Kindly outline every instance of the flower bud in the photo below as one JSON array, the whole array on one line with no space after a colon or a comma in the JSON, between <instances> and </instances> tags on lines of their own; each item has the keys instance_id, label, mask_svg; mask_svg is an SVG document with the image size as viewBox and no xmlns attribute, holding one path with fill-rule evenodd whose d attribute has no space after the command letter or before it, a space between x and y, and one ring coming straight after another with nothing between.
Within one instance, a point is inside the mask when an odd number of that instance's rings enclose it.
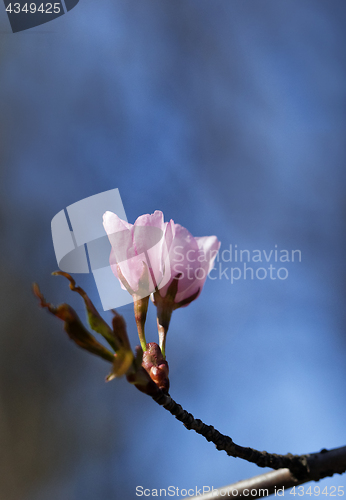
<instances>
[{"instance_id":1,"label":"flower bud","mask_svg":"<svg viewBox=\"0 0 346 500\"><path fill-rule=\"evenodd\" d=\"M142 365L145 370L146 370L150 377L163 392L168 393L169 387L169 381L168 376L169 370L167 361L164 358L161 351L159 346L155 343L149 343L146 350L143 354Z\"/></svg>"}]
</instances>

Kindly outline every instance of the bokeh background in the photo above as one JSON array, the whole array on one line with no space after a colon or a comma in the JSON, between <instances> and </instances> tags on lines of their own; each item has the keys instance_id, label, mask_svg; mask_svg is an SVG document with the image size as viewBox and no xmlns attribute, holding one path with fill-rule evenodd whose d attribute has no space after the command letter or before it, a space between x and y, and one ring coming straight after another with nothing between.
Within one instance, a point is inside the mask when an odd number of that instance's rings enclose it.
<instances>
[{"instance_id":1,"label":"bokeh background","mask_svg":"<svg viewBox=\"0 0 346 500\"><path fill-rule=\"evenodd\" d=\"M240 444L279 453L304 453L346 444L345 413L346 340L345 335L345 188L346 6L343 0L176 0L82 0L70 13L50 23L13 35L4 9L0 8L0 139L1 143L0 250L1 329L0 342L0 499L8 500L94 500L135 499L135 486L149 488L221 486L264 472L256 466L231 458L182 425L150 399L121 380L104 383L109 365L74 346L67 338L60 322L39 308L30 287L35 280L52 303L69 302L84 319L83 303L68 288L64 279L49 276L57 267L51 239L50 221L57 212L76 201L113 188L119 188L129 222L158 208L198 236L217 234L223 249L236 244L243 249L301 249L302 262L288 263L289 277L285 280L208 280L200 297L193 304L174 313L167 345L171 374L171 395L188 410ZM97 306L101 307L92 275L79 275L77 282L85 288ZM119 310L126 317L133 347L137 342L131 305ZM156 341L154 306L148 317L148 341ZM319 486L345 485L345 476L324 479Z\"/></svg>"}]
</instances>

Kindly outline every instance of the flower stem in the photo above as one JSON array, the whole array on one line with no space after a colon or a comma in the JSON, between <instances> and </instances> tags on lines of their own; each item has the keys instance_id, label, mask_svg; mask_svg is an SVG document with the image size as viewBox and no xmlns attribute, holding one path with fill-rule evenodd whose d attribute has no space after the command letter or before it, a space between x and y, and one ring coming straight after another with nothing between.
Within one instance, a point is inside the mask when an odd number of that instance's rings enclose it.
<instances>
[{"instance_id":1,"label":"flower stem","mask_svg":"<svg viewBox=\"0 0 346 500\"><path fill-rule=\"evenodd\" d=\"M140 342L143 352L147 351L147 347L145 335L145 324L147 313L149 298L149 296L142 298L138 298L140 297L134 295L134 307L135 319L137 327Z\"/></svg>"}]
</instances>

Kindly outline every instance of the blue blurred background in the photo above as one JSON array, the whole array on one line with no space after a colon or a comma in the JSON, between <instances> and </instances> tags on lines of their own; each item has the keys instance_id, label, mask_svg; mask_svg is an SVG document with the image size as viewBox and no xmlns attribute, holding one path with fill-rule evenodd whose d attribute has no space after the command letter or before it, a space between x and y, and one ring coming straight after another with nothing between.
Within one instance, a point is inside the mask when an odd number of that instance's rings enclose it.
<instances>
[{"instance_id":1,"label":"blue blurred background","mask_svg":"<svg viewBox=\"0 0 346 500\"><path fill-rule=\"evenodd\" d=\"M346 444L345 413L346 340L345 335L345 192L346 4L341 0L213 0L162 1L158 0L81 0L72 11L51 23L13 35L4 9L0 9L1 169L0 224L1 274L0 399L0 498L7 500L91 500L135 499L135 486L149 488L222 486L265 471L220 452L122 379L106 384L107 364L72 345L64 333L60 322L39 309L29 287L35 280L52 303L69 302L84 319L84 306L62 279L49 276L57 268L49 224L56 213L76 201L113 188L119 188L129 222L158 208L197 236L216 234L224 249L237 244L239 249L301 249L302 262L287 263L287 280L208 280L200 297L193 304L174 313L167 343L172 397L199 418L233 438L236 443L278 453L305 453ZM77 281L101 308L92 275L79 275ZM133 347L137 342L131 305L118 310L126 317ZM156 341L154 306L148 317L148 341ZM345 476L324 479L319 486L345 485Z\"/></svg>"}]
</instances>

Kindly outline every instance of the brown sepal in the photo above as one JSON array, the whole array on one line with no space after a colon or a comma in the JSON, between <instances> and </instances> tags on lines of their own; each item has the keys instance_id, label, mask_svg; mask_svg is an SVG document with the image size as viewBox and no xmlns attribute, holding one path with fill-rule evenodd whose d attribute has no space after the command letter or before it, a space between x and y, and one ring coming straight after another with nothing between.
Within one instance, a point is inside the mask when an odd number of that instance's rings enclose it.
<instances>
[{"instance_id":1,"label":"brown sepal","mask_svg":"<svg viewBox=\"0 0 346 500\"><path fill-rule=\"evenodd\" d=\"M64 321L64 328L71 340L72 340L80 347L94 354L99 356L108 361L113 362L114 358L114 355L94 338L86 329L83 325L74 309L66 303L60 305L56 307L51 304L46 302L36 282L33 286L33 291L35 295L40 301L41 307L46 308L54 315L63 321Z\"/></svg>"},{"instance_id":2,"label":"brown sepal","mask_svg":"<svg viewBox=\"0 0 346 500\"><path fill-rule=\"evenodd\" d=\"M112 348L116 351L120 348L117 337L109 326L104 320L99 313L95 307L85 291L80 287L75 285L75 280L67 273L61 271L57 271L52 273L54 275L63 276L69 280L70 284L69 286L71 290L78 293L84 300L87 311L87 315L89 324L92 329L98 333L102 335Z\"/></svg>"}]
</instances>

